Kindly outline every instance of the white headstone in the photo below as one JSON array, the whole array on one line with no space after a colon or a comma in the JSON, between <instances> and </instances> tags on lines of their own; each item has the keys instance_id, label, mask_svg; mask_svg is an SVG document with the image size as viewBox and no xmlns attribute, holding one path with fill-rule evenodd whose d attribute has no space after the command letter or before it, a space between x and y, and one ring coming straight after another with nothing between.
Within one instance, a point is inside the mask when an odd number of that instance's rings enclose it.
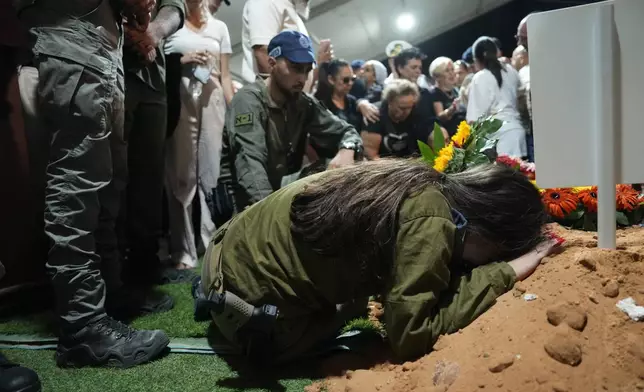
<instances>
[{"instance_id":1,"label":"white headstone","mask_svg":"<svg viewBox=\"0 0 644 392\"><path fill-rule=\"evenodd\" d=\"M644 132L641 121L644 116L644 51L641 43L644 36L644 0L614 0L583 6L536 14L528 18L528 29L535 151L538 185L543 188L599 185L599 246L615 247L615 185L619 183L644 183Z\"/></svg>"}]
</instances>

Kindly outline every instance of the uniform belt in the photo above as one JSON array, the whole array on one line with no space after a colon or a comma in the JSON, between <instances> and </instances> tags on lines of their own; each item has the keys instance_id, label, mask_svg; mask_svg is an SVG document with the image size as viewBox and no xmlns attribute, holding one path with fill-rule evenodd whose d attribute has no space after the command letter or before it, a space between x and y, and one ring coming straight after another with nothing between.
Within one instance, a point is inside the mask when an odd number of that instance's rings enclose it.
<instances>
[{"instance_id":1,"label":"uniform belt","mask_svg":"<svg viewBox=\"0 0 644 392\"><path fill-rule=\"evenodd\" d=\"M279 313L277 307L267 304L256 306L250 304L231 292L224 290L222 264L221 245L212 242L207 250L202 274L205 282L198 278L193 283L193 296L195 300L195 320L205 320L210 315L221 334L231 343L242 348L243 352L250 358L262 362L270 356L272 345L271 337L274 325ZM214 267L210 266L214 260Z\"/></svg>"}]
</instances>

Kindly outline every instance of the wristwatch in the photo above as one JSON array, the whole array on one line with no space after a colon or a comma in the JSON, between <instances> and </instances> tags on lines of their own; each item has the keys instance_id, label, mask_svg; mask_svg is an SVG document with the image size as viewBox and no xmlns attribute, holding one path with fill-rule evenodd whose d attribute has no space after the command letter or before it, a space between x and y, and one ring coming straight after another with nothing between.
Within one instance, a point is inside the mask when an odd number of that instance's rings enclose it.
<instances>
[{"instance_id":1,"label":"wristwatch","mask_svg":"<svg viewBox=\"0 0 644 392\"><path fill-rule=\"evenodd\" d=\"M363 150L362 146L354 142L344 142L340 145L340 149L349 149L354 151L354 158L355 160L359 160L362 156L362 152Z\"/></svg>"}]
</instances>

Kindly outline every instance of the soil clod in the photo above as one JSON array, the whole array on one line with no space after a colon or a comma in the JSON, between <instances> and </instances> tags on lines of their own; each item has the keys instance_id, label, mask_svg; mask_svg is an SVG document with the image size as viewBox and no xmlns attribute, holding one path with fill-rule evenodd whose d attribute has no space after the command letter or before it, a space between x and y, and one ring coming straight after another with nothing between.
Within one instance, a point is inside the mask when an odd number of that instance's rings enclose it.
<instances>
[{"instance_id":1,"label":"soil clod","mask_svg":"<svg viewBox=\"0 0 644 392\"><path fill-rule=\"evenodd\" d=\"M549 308L546 313L549 323L555 326L565 323L572 328L579 331L583 331L587 322L587 314L577 306L565 303L561 303Z\"/></svg>"},{"instance_id":2,"label":"soil clod","mask_svg":"<svg viewBox=\"0 0 644 392\"><path fill-rule=\"evenodd\" d=\"M557 332L545 343L544 347L549 356L561 363L572 366L576 366L580 364L582 360L582 353L581 346L577 339L576 339L568 333Z\"/></svg>"},{"instance_id":3,"label":"soil clod","mask_svg":"<svg viewBox=\"0 0 644 392\"><path fill-rule=\"evenodd\" d=\"M609 280L602 289L602 294L607 297L612 298L616 298L619 294L619 285L617 281L613 280Z\"/></svg>"},{"instance_id":4,"label":"soil clod","mask_svg":"<svg viewBox=\"0 0 644 392\"><path fill-rule=\"evenodd\" d=\"M488 368L490 372L495 373L499 373L508 368L514 364L515 357L512 355L513 356L508 356L502 357L494 361L492 365Z\"/></svg>"}]
</instances>

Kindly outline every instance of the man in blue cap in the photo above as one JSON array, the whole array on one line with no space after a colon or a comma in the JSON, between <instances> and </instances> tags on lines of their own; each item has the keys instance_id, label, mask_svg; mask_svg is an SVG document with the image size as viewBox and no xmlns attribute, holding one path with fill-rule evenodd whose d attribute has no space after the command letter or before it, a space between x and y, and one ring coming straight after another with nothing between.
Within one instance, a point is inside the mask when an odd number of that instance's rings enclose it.
<instances>
[{"instance_id":1,"label":"man in blue cap","mask_svg":"<svg viewBox=\"0 0 644 392\"><path fill-rule=\"evenodd\" d=\"M356 129L330 112L313 97L303 92L309 73L315 62L315 56L309 37L293 30L285 30L273 38L268 45L270 76L265 81L260 79L243 87L234 97L226 114L220 175L217 187L214 191L211 206L217 226L225 222L235 213L259 201L288 183L313 172L352 164L362 156L362 141ZM322 160L303 169L303 161L308 140Z\"/></svg>"},{"instance_id":2,"label":"man in blue cap","mask_svg":"<svg viewBox=\"0 0 644 392\"><path fill-rule=\"evenodd\" d=\"M355 81L349 93L351 95L358 99L366 98L367 93L367 89L364 81L359 77ZM351 62L351 66L352 70L355 75L360 75L362 71L361 72L362 68L366 62L363 60L355 60Z\"/></svg>"}]
</instances>

